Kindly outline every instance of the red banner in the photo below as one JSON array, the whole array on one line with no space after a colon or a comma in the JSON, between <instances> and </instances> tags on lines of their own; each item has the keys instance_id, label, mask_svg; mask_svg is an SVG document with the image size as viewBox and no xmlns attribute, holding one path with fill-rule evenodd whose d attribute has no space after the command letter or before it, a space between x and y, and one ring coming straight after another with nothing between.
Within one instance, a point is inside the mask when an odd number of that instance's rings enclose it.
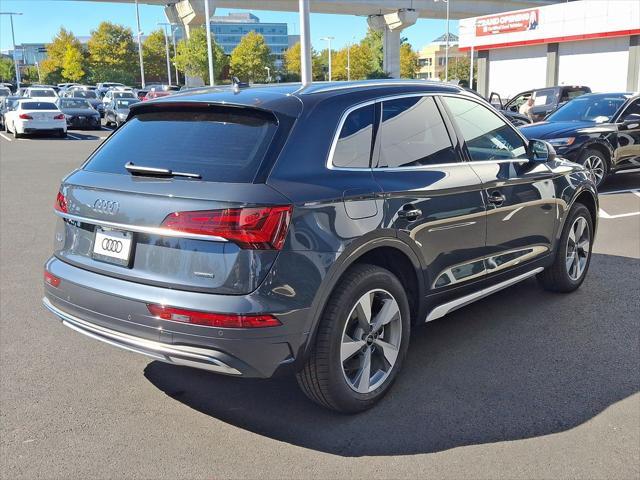
<instances>
[{"instance_id":1,"label":"red banner","mask_svg":"<svg viewBox=\"0 0 640 480\"><path fill-rule=\"evenodd\" d=\"M509 13L480 17L476 19L476 36L483 36L532 30L537 28L539 21L539 8Z\"/></svg>"}]
</instances>

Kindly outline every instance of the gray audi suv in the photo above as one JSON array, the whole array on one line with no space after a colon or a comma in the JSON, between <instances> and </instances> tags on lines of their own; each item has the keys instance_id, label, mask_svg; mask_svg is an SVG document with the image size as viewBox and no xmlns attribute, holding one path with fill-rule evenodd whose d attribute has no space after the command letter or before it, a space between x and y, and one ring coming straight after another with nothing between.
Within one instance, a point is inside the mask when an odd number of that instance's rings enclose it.
<instances>
[{"instance_id":1,"label":"gray audi suv","mask_svg":"<svg viewBox=\"0 0 640 480\"><path fill-rule=\"evenodd\" d=\"M192 90L161 99L132 105L127 122L95 150L88 159L62 181L53 209L58 217L53 256L45 263L45 306L68 327L89 337L166 362L239 377L266 377L294 373L305 395L322 406L342 412L358 412L370 407L387 392L401 369L413 328L535 275L544 289L567 293L579 287L587 274L597 222L598 201L592 178L583 167L558 157L548 143L526 139L485 101L455 86L424 81L378 81Z\"/></svg>"}]
</instances>

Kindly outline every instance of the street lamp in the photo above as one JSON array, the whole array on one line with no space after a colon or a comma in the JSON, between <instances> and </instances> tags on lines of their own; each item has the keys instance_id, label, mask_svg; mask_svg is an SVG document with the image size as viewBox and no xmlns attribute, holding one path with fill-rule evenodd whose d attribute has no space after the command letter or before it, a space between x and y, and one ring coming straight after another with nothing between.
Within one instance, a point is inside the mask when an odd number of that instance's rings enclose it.
<instances>
[{"instance_id":1,"label":"street lamp","mask_svg":"<svg viewBox=\"0 0 640 480\"><path fill-rule=\"evenodd\" d=\"M140 25L139 8L138 4L138 0L135 0L136 13L137 29L137 37L138 43L139 59L141 79L141 83L143 90L145 87L145 80L143 60L143 56L141 39L142 33Z\"/></svg>"},{"instance_id":2,"label":"street lamp","mask_svg":"<svg viewBox=\"0 0 640 480\"><path fill-rule=\"evenodd\" d=\"M347 73L347 80L350 81L350 68L351 70L350 61L350 51L352 44L352 42L350 42L347 46L347 68L346 66ZM351 41L355 41L355 36L353 36Z\"/></svg>"},{"instance_id":3,"label":"street lamp","mask_svg":"<svg viewBox=\"0 0 640 480\"><path fill-rule=\"evenodd\" d=\"M21 80L19 67L17 61L15 40L13 20L13 15L22 15L22 13L14 12L0 12L0 15L9 15L10 19L12 38L13 51L12 49L14 64L16 79L16 91L20 89L20 84Z\"/></svg>"},{"instance_id":4,"label":"street lamp","mask_svg":"<svg viewBox=\"0 0 640 480\"><path fill-rule=\"evenodd\" d=\"M446 33L445 56L445 82L448 81L448 66L449 48L450 34L449 21L450 17L449 12L449 0L433 0L436 2L442 1L446 4Z\"/></svg>"},{"instance_id":5,"label":"street lamp","mask_svg":"<svg viewBox=\"0 0 640 480\"><path fill-rule=\"evenodd\" d=\"M164 35L165 42L166 62L168 81L169 86L171 86L172 82L170 64L169 46L167 33L166 26L171 24L164 22L158 22L158 26L162 26Z\"/></svg>"},{"instance_id":6,"label":"street lamp","mask_svg":"<svg viewBox=\"0 0 640 480\"><path fill-rule=\"evenodd\" d=\"M270 67L266 66L264 67L267 71L267 83L270 83L271 79L270 71Z\"/></svg>"},{"instance_id":7,"label":"street lamp","mask_svg":"<svg viewBox=\"0 0 640 480\"><path fill-rule=\"evenodd\" d=\"M326 36L328 37L323 37L319 40L323 40L328 42L328 64L329 62L328 71L328 81L332 81L332 58L331 45L331 41L336 37L330 36Z\"/></svg>"}]
</instances>

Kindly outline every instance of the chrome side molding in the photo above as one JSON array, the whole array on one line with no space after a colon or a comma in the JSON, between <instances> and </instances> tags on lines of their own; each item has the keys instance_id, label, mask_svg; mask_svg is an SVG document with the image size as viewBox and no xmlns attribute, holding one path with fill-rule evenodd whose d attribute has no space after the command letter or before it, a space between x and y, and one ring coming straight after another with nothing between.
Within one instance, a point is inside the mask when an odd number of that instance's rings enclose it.
<instances>
[{"instance_id":1,"label":"chrome side molding","mask_svg":"<svg viewBox=\"0 0 640 480\"><path fill-rule=\"evenodd\" d=\"M533 276L543 271L543 267L539 267L530 271L492 286L486 288L437 306L430 311L426 318L425 323L442 317L451 312L476 301Z\"/></svg>"}]
</instances>

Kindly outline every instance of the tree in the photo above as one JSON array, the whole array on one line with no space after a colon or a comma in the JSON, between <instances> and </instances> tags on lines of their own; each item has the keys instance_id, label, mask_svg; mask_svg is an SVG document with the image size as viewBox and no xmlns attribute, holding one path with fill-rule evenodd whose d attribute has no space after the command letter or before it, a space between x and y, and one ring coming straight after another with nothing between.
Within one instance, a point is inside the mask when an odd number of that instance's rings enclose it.
<instances>
[{"instance_id":1,"label":"tree","mask_svg":"<svg viewBox=\"0 0 640 480\"><path fill-rule=\"evenodd\" d=\"M145 78L147 82L152 81L161 82L167 80L168 82L166 64L166 49L164 32L161 30L155 30L146 38L143 44L143 54L145 74Z\"/></svg>"},{"instance_id":2,"label":"tree","mask_svg":"<svg viewBox=\"0 0 640 480\"><path fill-rule=\"evenodd\" d=\"M284 52L284 66L290 80L293 81L299 81L301 78L301 47L300 42L298 42ZM315 79L321 79L323 75L321 60L319 55L312 47L311 51L312 69L312 77Z\"/></svg>"},{"instance_id":3,"label":"tree","mask_svg":"<svg viewBox=\"0 0 640 480\"><path fill-rule=\"evenodd\" d=\"M458 80L466 85L469 85L469 76L470 62L469 57L453 57L449 59L448 70L449 74L448 76L449 80ZM475 65L473 75L475 84L477 77L477 73ZM439 74L440 79L444 80L445 76L444 71Z\"/></svg>"},{"instance_id":4,"label":"tree","mask_svg":"<svg viewBox=\"0 0 640 480\"><path fill-rule=\"evenodd\" d=\"M201 78L206 85L209 79L206 30L203 28L193 28L190 33L190 37L179 42L175 62L179 69L183 71L187 75ZM221 74L228 63L228 59L223 50L212 37L212 45L214 76L216 79L220 79Z\"/></svg>"},{"instance_id":5,"label":"tree","mask_svg":"<svg viewBox=\"0 0 640 480\"><path fill-rule=\"evenodd\" d=\"M71 47L83 53L81 42L71 32L61 27L57 34L47 46L47 58L41 62L40 67L43 82L49 83L60 83L63 79L62 73L65 56L67 52L67 47Z\"/></svg>"},{"instance_id":6,"label":"tree","mask_svg":"<svg viewBox=\"0 0 640 480\"><path fill-rule=\"evenodd\" d=\"M100 23L97 29L93 31L87 45L89 54L89 63L94 82L100 82L111 81L129 84L135 82L137 69L136 70L137 59L136 50L131 29L120 25L105 21Z\"/></svg>"},{"instance_id":7,"label":"tree","mask_svg":"<svg viewBox=\"0 0 640 480\"><path fill-rule=\"evenodd\" d=\"M15 77L15 72L14 63L11 58L2 57L0 60L0 79L4 82L13 82Z\"/></svg>"},{"instance_id":8,"label":"tree","mask_svg":"<svg viewBox=\"0 0 640 480\"><path fill-rule=\"evenodd\" d=\"M385 78L389 75L384 74L383 62L384 58L383 45L383 32L378 30L368 29L366 36L361 40L360 45L369 48L372 55L371 58L371 64L368 76L370 78Z\"/></svg>"},{"instance_id":9,"label":"tree","mask_svg":"<svg viewBox=\"0 0 640 480\"><path fill-rule=\"evenodd\" d=\"M349 78L352 80L368 79L372 71L371 67L374 61L375 54L371 50L368 44L361 44L352 45L344 48L334 54L332 60L332 78L335 80L345 80ZM347 70L348 65L350 68L350 74L348 77Z\"/></svg>"},{"instance_id":10,"label":"tree","mask_svg":"<svg viewBox=\"0 0 640 480\"><path fill-rule=\"evenodd\" d=\"M417 63L418 61L418 56L416 52L414 52L410 44L405 42L401 44L400 49L400 78L415 78L418 67Z\"/></svg>"},{"instance_id":11,"label":"tree","mask_svg":"<svg viewBox=\"0 0 640 480\"><path fill-rule=\"evenodd\" d=\"M40 83L41 81L40 75L36 66L30 65L32 66L27 66L21 69L21 78L23 82L30 83Z\"/></svg>"},{"instance_id":12,"label":"tree","mask_svg":"<svg viewBox=\"0 0 640 480\"><path fill-rule=\"evenodd\" d=\"M85 75L84 64L85 61L82 53L80 49L68 43L63 60L62 69L62 75L63 79L72 82L78 82L83 79Z\"/></svg>"},{"instance_id":13,"label":"tree","mask_svg":"<svg viewBox=\"0 0 640 480\"><path fill-rule=\"evenodd\" d=\"M265 82L267 79L267 66L273 74L274 70L273 59L269 48L266 44L262 35L252 31L245 35L233 51L231 55L230 64L231 74L241 79L251 82Z\"/></svg>"}]
</instances>

